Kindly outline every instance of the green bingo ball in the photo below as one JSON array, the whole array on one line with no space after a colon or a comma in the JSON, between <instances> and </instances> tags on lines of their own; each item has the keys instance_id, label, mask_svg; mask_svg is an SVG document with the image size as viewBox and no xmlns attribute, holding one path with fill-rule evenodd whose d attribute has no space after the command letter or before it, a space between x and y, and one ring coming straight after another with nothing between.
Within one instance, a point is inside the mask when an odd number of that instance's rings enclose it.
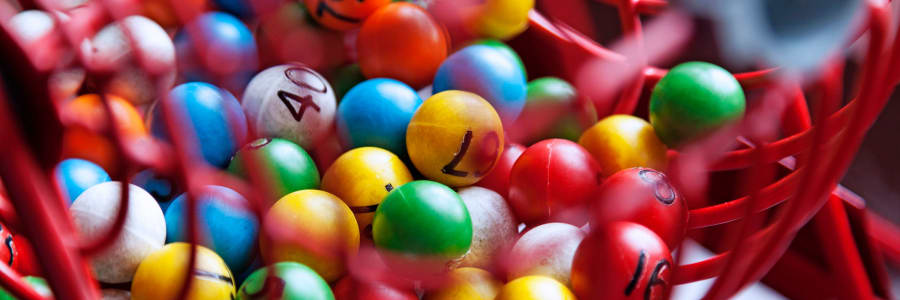
<instances>
[{"instance_id":1,"label":"green bingo ball","mask_svg":"<svg viewBox=\"0 0 900 300\"><path fill-rule=\"evenodd\" d=\"M671 148L676 148L742 118L745 111L745 98L742 88L733 75L721 67L705 62L686 62L672 68L654 87L650 101L650 122L659 138Z\"/></svg>"},{"instance_id":2,"label":"green bingo ball","mask_svg":"<svg viewBox=\"0 0 900 300\"><path fill-rule=\"evenodd\" d=\"M431 269L427 262L433 262L439 266L445 266L451 262L460 260L468 251L471 245L473 232L471 219L466 207L461 198L455 191L444 185L433 181L421 180L405 184L391 191L376 210L373 223L373 239L376 247L389 257L395 255L414 262L405 261L407 265L419 265L424 269Z\"/></svg>"},{"instance_id":3,"label":"green bingo ball","mask_svg":"<svg viewBox=\"0 0 900 300\"><path fill-rule=\"evenodd\" d=\"M27 276L22 279L27 283L40 295L46 297L52 297L52 293L48 286L46 282L43 278L31 276ZM7 291L0 288L0 300L14 300L18 299L11 294Z\"/></svg>"},{"instance_id":4,"label":"green bingo ball","mask_svg":"<svg viewBox=\"0 0 900 300\"><path fill-rule=\"evenodd\" d=\"M308 266L295 262L280 262L268 267L260 268L252 273L244 282L238 291L236 300L267 299L300 300L334 300L335 298L327 282ZM268 278L270 267L275 267L273 278ZM267 284L266 280L274 280Z\"/></svg>"},{"instance_id":5,"label":"green bingo ball","mask_svg":"<svg viewBox=\"0 0 900 300\"><path fill-rule=\"evenodd\" d=\"M265 178L269 188L274 194L269 197L272 201L270 205L276 200L292 192L307 189L315 189L319 187L320 181L319 173L313 159L302 147L288 140L277 138L265 138L256 140L242 148L234 157L228 167L228 171L242 178L249 178L244 166L247 155L257 155L258 162L269 178Z\"/></svg>"},{"instance_id":6,"label":"green bingo ball","mask_svg":"<svg viewBox=\"0 0 900 300\"><path fill-rule=\"evenodd\" d=\"M546 108L551 108L560 106L567 107L571 107L575 105L576 97L576 89L570 84L564 80L556 77L543 77L530 81L527 85L526 105L520 118L523 122L528 122L533 116L537 116L541 114L546 114ZM532 144L544 139L553 138L561 138L576 141L584 129L579 124L574 113L569 113L560 117L553 123L536 130L533 136L526 137L525 144Z\"/></svg>"}]
</instances>

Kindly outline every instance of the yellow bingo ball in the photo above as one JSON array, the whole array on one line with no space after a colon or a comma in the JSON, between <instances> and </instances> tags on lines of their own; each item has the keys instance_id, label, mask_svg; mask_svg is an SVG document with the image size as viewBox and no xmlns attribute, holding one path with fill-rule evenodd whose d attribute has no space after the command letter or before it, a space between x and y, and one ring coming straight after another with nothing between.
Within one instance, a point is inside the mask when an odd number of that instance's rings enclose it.
<instances>
[{"instance_id":1,"label":"yellow bingo ball","mask_svg":"<svg viewBox=\"0 0 900 300\"><path fill-rule=\"evenodd\" d=\"M407 129L406 140L408 153L416 169L428 178L450 186L464 186L473 184L493 169L503 150L503 130L500 118L492 106L481 97L473 93L454 90L450 90L433 95L424 102L413 116Z\"/></svg>"},{"instance_id":2,"label":"yellow bingo ball","mask_svg":"<svg viewBox=\"0 0 900 300\"><path fill-rule=\"evenodd\" d=\"M332 282L344 275L346 268L344 257L355 255L358 250L360 238L356 221L351 210L341 199L330 193L319 190L301 190L284 196L274 204L265 217L265 228L276 227L296 240L270 240L274 237L263 234L260 238L260 251L265 262L270 263L285 261L299 262L313 269L328 282Z\"/></svg>"},{"instance_id":3,"label":"yellow bingo ball","mask_svg":"<svg viewBox=\"0 0 900 300\"><path fill-rule=\"evenodd\" d=\"M371 225L375 210L391 190L413 180L410 172L398 156L384 149L375 147L360 147L349 151L341 155L326 171L322 180L322 189L337 196L346 203L353 212L361 232L371 234Z\"/></svg>"},{"instance_id":4,"label":"yellow bingo ball","mask_svg":"<svg viewBox=\"0 0 900 300\"><path fill-rule=\"evenodd\" d=\"M534 6L534 0L487 0L478 8L472 19L469 20L469 24L476 35L483 37L494 38L504 40L511 39L526 29L528 24L528 13Z\"/></svg>"},{"instance_id":5,"label":"yellow bingo ball","mask_svg":"<svg viewBox=\"0 0 900 300\"><path fill-rule=\"evenodd\" d=\"M574 300L576 299L572 292L564 285L550 277L536 276L527 276L521 277L510 282L505 285L494 300Z\"/></svg>"},{"instance_id":6,"label":"yellow bingo ball","mask_svg":"<svg viewBox=\"0 0 900 300\"><path fill-rule=\"evenodd\" d=\"M651 124L640 118L629 115L612 115L598 122L582 134L579 140L579 144L589 151L601 167L602 176L607 177L621 170L636 167L643 167L658 170L665 170L667 161L667 147L657 136Z\"/></svg>"},{"instance_id":7,"label":"yellow bingo ball","mask_svg":"<svg viewBox=\"0 0 900 300\"><path fill-rule=\"evenodd\" d=\"M138 267L131 285L131 300L176 299L182 288L182 283L187 272L190 258L190 244L181 242L168 244L145 258ZM223 260L213 251L202 246L197 246L196 253L196 268L192 275L192 281L190 290L186 299L197 300L206 300L233 299L235 295L234 281L231 273Z\"/></svg>"},{"instance_id":8,"label":"yellow bingo ball","mask_svg":"<svg viewBox=\"0 0 900 300\"><path fill-rule=\"evenodd\" d=\"M447 285L441 288L426 294L424 300L493 300L502 286L501 282L494 278L492 274L484 270L470 267L465 267L452 270L448 275L449 279Z\"/></svg>"}]
</instances>

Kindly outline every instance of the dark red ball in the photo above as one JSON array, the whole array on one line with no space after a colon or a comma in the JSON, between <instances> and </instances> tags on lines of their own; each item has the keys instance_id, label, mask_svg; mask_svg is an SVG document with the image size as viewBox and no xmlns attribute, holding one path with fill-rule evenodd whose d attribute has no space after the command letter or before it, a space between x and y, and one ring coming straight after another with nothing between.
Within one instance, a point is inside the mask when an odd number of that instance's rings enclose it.
<instances>
[{"instance_id":1,"label":"dark red ball","mask_svg":"<svg viewBox=\"0 0 900 300\"><path fill-rule=\"evenodd\" d=\"M15 244L14 237L12 233L8 227L4 224L0 224L0 243L3 243L0 246L0 263L6 264L11 267L13 267L17 264L18 254L17 248Z\"/></svg>"},{"instance_id":2,"label":"dark red ball","mask_svg":"<svg viewBox=\"0 0 900 300\"><path fill-rule=\"evenodd\" d=\"M338 282L334 288L335 300L372 300L385 299L408 300L418 300L416 293L410 289L404 289L396 287L380 282L366 281L352 278L351 276L346 276Z\"/></svg>"},{"instance_id":3,"label":"dark red ball","mask_svg":"<svg viewBox=\"0 0 900 300\"><path fill-rule=\"evenodd\" d=\"M592 156L581 146L569 140L557 139L549 139L537 143L527 148L515 163L510 173L509 202L518 218L526 223L537 223L549 221L559 221L581 226L587 218L584 207L595 194L600 182L599 166Z\"/></svg>"},{"instance_id":4,"label":"dark red ball","mask_svg":"<svg viewBox=\"0 0 900 300\"><path fill-rule=\"evenodd\" d=\"M517 144L507 144L504 148L499 160L496 163L494 168L484 177L475 184L475 185L487 188L493 190L505 198L508 198L510 176L511 170L516 161L526 149L524 146Z\"/></svg>"},{"instance_id":5,"label":"dark red ball","mask_svg":"<svg viewBox=\"0 0 900 300\"><path fill-rule=\"evenodd\" d=\"M612 300L625 299L641 300L648 299L665 299L665 292L672 283L671 279L673 268L671 255L663 240L650 230L643 226L632 222L614 222L595 229L582 242L577 249L573 261L571 279L573 291L579 299L608 299Z\"/></svg>"},{"instance_id":6,"label":"dark red ball","mask_svg":"<svg viewBox=\"0 0 900 300\"><path fill-rule=\"evenodd\" d=\"M620 221L628 221L638 223L652 230L665 241L667 246L671 249L677 248L685 236L688 217L688 209L685 201L663 173L647 168L630 168L618 172L607 178L600 188L597 196L591 204L591 223L593 227L602 227L611 222Z\"/></svg>"}]
</instances>

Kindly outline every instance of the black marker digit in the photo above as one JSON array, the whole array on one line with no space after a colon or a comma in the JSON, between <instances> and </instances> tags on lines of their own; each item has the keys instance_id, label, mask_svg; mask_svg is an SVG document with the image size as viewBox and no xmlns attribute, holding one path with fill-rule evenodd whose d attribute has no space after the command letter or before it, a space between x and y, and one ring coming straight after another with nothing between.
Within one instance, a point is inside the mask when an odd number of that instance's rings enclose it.
<instances>
[{"instance_id":1,"label":"black marker digit","mask_svg":"<svg viewBox=\"0 0 900 300\"><path fill-rule=\"evenodd\" d=\"M638 258L638 262L634 273L632 278L626 287L624 293L627 297L631 294L637 286L644 268L647 258L646 252L643 250L641 250Z\"/></svg>"},{"instance_id":2,"label":"black marker digit","mask_svg":"<svg viewBox=\"0 0 900 300\"><path fill-rule=\"evenodd\" d=\"M304 114L308 107L312 107L315 111L321 111L320 107L314 102L311 96L298 96L282 90L277 91L277 95L281 100L287 107L295 121L300 122ZM291 103L292 101L300 104L300 109L295 109L293 104Z\"/></svg>"},{"instance_id":3,"label":"black marker digit","mask_svg":"<svg viewBox=\"0 0 900 300\"><path fill-rule=\"evenodd\" d=\"M644 296L643 298L646 300L650 300L653 286L659 285L660 286L665 286L669 284L661 278L660 274L668 268L669 264L667 260L663 259L658 261L652 273L648 283L645 289Z\"/></svg>"},{"instance_id":4,"label":"black marker digit","mask_svg":"<svg viewBox=\"0 0 900 300\"><path fill-rule=\"evenodd\" d=\"M472 130L467 130L462 142L459 150L448 164L444 166L441 170L444 174L452 175L453 176L464 177L468 175L468 172L464 171L460 171L455 169L456 167L465 155L470 145L473 134Z\"/></svg>"}]
</instances>

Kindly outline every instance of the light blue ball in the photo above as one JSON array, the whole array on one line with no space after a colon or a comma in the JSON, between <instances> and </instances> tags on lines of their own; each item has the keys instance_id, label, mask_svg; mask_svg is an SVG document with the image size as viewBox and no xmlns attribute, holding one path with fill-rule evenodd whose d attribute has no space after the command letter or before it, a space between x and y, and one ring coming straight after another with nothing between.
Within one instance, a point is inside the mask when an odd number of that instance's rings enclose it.
<instances>
[{"instance_id":1,"label":"light blue ball","mask_svg":"<svg viewBox=\"0 0 900 300\"><path fill-rule=\"evenodd\" d=\"M435 94L448 90L461 90L471 92L479 95L489 102L495 109L501 118L504 124L509 125L519 116L525 104L527 88L526 78L523 69L516 58L505 52L491 46L476 44L464 48L452 54L442 63L437 72L433 84L433 90Z\"/></svg>"},{"instance_id":2,"label":"light blue ball","mask_svg":"<svg viewBox=\"0 0 900 300\"><path fill-rule=\"evenodd\" d=\"M248 27L241 21L228 13L220 12L211 12L199 16L185 28L195 28L197 36L189 36L191 32L184 29L178 32L174 38L179 71L189 81L217 82L227 89L234 92L241 91L246 84L252 77L258 66L258 52L255 39ZM201 40L204 44L195 44Z\"/></svg>"},{"instance_id":3,"label":"light blue ball","mask_svg":"<svg viewBox=\"0 0 900 300\"><path fill-rule=\"evenodd\" d=\"M220 255L234 274L240 274L254 259L259 227L258 221L252 212L244 208L247 200L236 192L228 188L220 186L207 186L202 189L197 202L197 207L200 243ZM187 206L187 194L183 194L172 201L165 214L167 233L167 243L176 242L187 242L188 231L186 218Z\"/></svg>"},{"instance_id":4,"label":"light blue ball","mask_svg":"<svg viewBox=\"0 0 900 300\"><path fill-rule=\"evenodd\" d=\"M362 82L352 88L344 97L338 106L336 118L338 132L342 145L347 149L368 146L384 148L401 157L406 157L406 149L405 138L408 125L414 113L423 102L415 90L403 83L393 79L377 78Z\"/></svg>"},{"instance_id":5,"label":"light blue ball","mask_svg":"<svg viewBox=\"0 0 900 300\"><path fill-rule=\"evenodd\" d=\"M63 195L62 195L67 204L71 205L74 200L83 192L94 185L105 182L110 181L110 176L98 165L86 160L73 158L64 160L58 164L54 172L56 183Z\"/></svg>"},{"instance_id":6,"label":"light blue ball","mask_svg":"<svg viewBox=\"0 0 900 300\"><path fill-rule=\"evenodd\" d=\"M215 5L222 10L242 18L249 17L253 16L253 8L248 1L252 0L214 0Z\"/></svg>"},{"instance_id":7,"label":"light blue ball","mask_svg":"<svg viewBox=\"0 0 900 300\"><path fill-rule=\"evenodd\" d=\"M169 97L164 99L168 105L175 105L177 111L182 111L190 128L184 128L180 130L193 130L192 134L196 139L195 146L200 148L203 159L208 163L216 167L223 168L227 166L230 159L244 142L247 136L247 126L245 116L236 98L229 92L207 83L199 82L183 83L171 90ZM172 141L167 132L165 122L162 118L161 102L154 106L150 119L151 131L154 136L167 141ZM233 132L228 121L233 121L237 131Z\"/></svg>"}]
</instances>

